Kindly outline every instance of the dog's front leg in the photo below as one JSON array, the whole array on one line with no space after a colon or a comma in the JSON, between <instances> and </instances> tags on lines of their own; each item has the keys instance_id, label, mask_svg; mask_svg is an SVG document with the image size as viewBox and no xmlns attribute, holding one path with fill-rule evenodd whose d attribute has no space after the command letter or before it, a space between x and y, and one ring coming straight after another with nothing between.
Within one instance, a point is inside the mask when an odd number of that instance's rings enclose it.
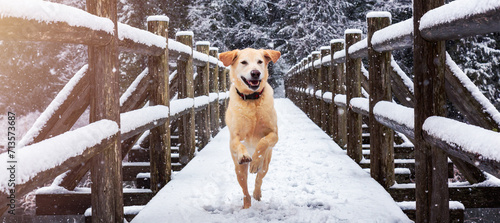
<instances>
[{"instance_id":1,"label":"dog's front leg","mask_svg":"<svg viewBox=\"0 0 500 223\"><path fill-rule=\"evenodd\" d=\"M253 173L257 173L263 167L263 163L266 150L269 148L274 147L278 140L278 135L274 132L268 133L265 137L261 138L257 145L256 150L252 157L252 161L250 164L250 172Z\"/></svg>"},{"instance_id":2,"label":"dog's front leg","mask_svg":"<svg viewBox=\"0 0 500 223\"><path fill-rule=\"evenodd\" d=\"M239 164L241 164L248 163L252 161L252 159L247 150L245 146L241 143L241 138L237 135L233 135L235 136L231 136L231 140L230 145L233 159Z\"/></svg>"}]
</instances>

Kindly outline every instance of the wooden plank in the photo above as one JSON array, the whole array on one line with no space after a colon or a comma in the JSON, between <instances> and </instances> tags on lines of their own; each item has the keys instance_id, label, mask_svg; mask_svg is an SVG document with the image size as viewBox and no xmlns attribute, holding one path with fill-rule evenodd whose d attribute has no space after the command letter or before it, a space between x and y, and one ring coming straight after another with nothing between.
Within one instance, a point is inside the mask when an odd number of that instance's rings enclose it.
<instances>
[{"instance_id":1,"label":"wooden plank","mask_svg":"<svg viewBox=\"0 0 500 223\"><path fill-rule=\"evenodd\" d=\"M368 31L367 35L368 43L369 77L370 75L369 84L370 93L369 104L369 117L370 139L370 155L371 159L370 172L371 176L384 187L388 188L395 183L394 162L394 134L393 130L377 122L373 110L374 106L381 100L392 101L391 84L390 76L391 68L391 51L379 53L374 50L372 46L371 41L374 32L390 25L391 20L389 12L386 17L375 17L367 14Z\"/></svg>"},{"instance_id":2,"label":"wooden plank","mask_svg":"<svg viewBox=\"0 0 500 223\"><path fill-rule=\"evenodd\" d=\"M84 191L86 192L76 192L56 194L37 194L36 197L37 208L36 211L36 215L82 215L91 205L91 196L90 192ZM128 206L137 205L145 205L153 198L153 193L149 190L129 190L125 189L123 195L123 201L124 205Z\"/></svg>"},{"instance_id":3,"label":"wooden plank","mask_svg":"<svg viewBox=\"0 0 500 223\"><path fill-rule=\"evenodd\" d=\"M109 43L113 36L105 31L97 31L89 28L72 26L65 22L53 22L49 23L19 18L8 17L0 18L0 39L8 41L43 41L69 43L91 45L105 45Z\"/></svg>"},{"instance_id":4,"label":"wooden plank","mask_svg":"<svg viewBox=\"0 0 500 223\"><path fill-rule=\"evenodd\" d=\"M354 59L349 56L348 51L349 47L360 40L361 40L361 31L350 31L345 33L345 40L346 64L345 62L346 70L346 87L347 103L349 103L351 99L357 97L361 97L361 58ZM361 147L362 140L361 135L362 137L362 115L357 113L353 111L351 106L347 106L347 153L355 162L359 163L362 158L362 145Z\"/></svg>"},{"instance_id":5,"label":"wooden plank","mask_svg":"<svg viewBox=\"0 0 500 223\"><path fill-rule=\"evenodd\" d=\"M391 66L392 68L390 72L391 82L391 90L394 94L394 95L399 101L403 106L414 108L414 95L412 91L406 86L402 77L396 71L396 69L401 70L399 66L392 56L391 58Z\"/></svg>"},{"instance_id":6,"label":"wooden plank","mask_svg":"<svg viewBox=\"0 0 500 223\"><path fill-rule=\"evenodd\" d=\"M120 51L124 52L140 54L150 56L159 56L163 55L165 49L162 48L154 45L149 45L142 43L137 42L133 40L127 38L123 38L125 39L120 39L119 42Z\"/></svg>"},{"instance_id":7,"label":"wooden plank","mask_svg":"<svg viewBox=\"0 0 500 223\"><path fill-rule=\"evenodd\" d=\"M55 178L65 172L78 166L82 163L86 162L96 155L96 154L101 153L106 149L108 149L110 144L114 142L118 136L116 133L114 136L104 140L97 145L91 147L84 150L82 154L68 159L64 161L59 165L47 170L39 172L38 174L29 180L24 183L20 184L16 184L15 190L15 195L18 197L22 197L28 193L51 182ZM10 199L6 193L0 191L0 201L3 204L8 204ZM8 206L4 205L0 208L0 216L7 210Z\"/></svg>"},{"instance_id":8,"label":"wooden plank","mask_svg":"<svg viewBox=\"0 0 500 223\"><path fill-rule=\"evenodd\" d=\"M450 200L457 201L461 202L466 208L500 208L500 200L497 198L500 197L500 187L487 187L465 186L450 186L448 190ZM390 194L396 202L407 201L415 201L415 187L407 187L403 188L399 187L395 188L388 188L389 195Z\"/></svg>"},{"instance_id":9,"label":"wooden plank","mask_svg":"<svg viewBox=\"0 0 500 223\"><path fill-rule=\"evenodd\" d=\"M119 84L117 80L119 80L118 67L119 67L118 52L118 38L117 31L115 28L113 37L107 46L89 46L88 50L89 70L91 77L90 122L94 122L101 119L108 119L120 123ZM103 152L93 157L91 163L92 197L92 222L123 222L124 217L123 210L123 199L121 157L121 145L119 141L120 137L119 135L110 146ZM117 28L117 13L116 0L87 0L87 9L89 13L102 17L109 18Z\"/></svg>"},{"instance_id":10,"label":"wooden plank","mask_svg":"<svg viewBox=\"0 0 500 223\"><path fill-rule=\"evenodd\" d=\"M182 116L182 123L179 129L179 138L181 142L179 151L180 157L180 162L185 165L194 157L195 143L195 116L194 107L189 110L189 114ZM193 60L192 55L185 61L179 60L177 62L177 70L179 77L179 92L178 99L189 98L194 98L193 66ZM176 40L192 48L193 42L193 35L176 35Z\"/></svg>"},{"instance_id":11,"label":"wooden plank","mask_svg":"<svg viewBox=\"0 0 500 223\"><path fill-rule=\"evenodd\" d=\"M151 189L155 194L171 180L171 164L170 137L169 118L166 118L164 123L150 130L150 143L149 147L150 153L150 157ZM170 106L169 88L169 63L168 65L169 54L168 45L160 56L148 56L148 66L152 81L150 92L150 105L159 105ZM155 20L150 17L148 20L148 31L163 37L168 38L168 21L162 20Z\"/></svg>"},{"instance_id":12,"label":"wooden plank","mask_svg":"<svg viewBox=\"0 0 500 223\"><path fill-rule=\"evenodd\" d=\"M428 145L423 136L422 125L427 118L434 115L444 115L445 93L445 81L444 77L445 69L445 45L444 41L436 42L428 42L421 35L419 28L421 17L428 11L444 4L444 0L413 0L414 24L414 60L415 118L415 144L416 174L416 218L417 222L449 222L449 204L447 168L447 156L441 149Z\"/></svg>"},{"instance_id":13,"label":"wooden plank","mask_svg":"<svg viewBox=\"0 0 500 223\"><path fill-rule=\"evenodd\" d=\"M312 87L313 87L311 91L310 99L309 99L312 105L311 110L310 108L311 115L310 117L312 121L316 123L316 125L319 125L318 118L320 117L320 113L321 111L319 110L320 106L320 102L321 101L316 98L316 93L320 88L321 84L321 80L319 79L321 76L320 71L318 68L314 67L314 61L320 59L320 53L319 51L315 51L310 55L312 55L311 60L311 68L310 66L311 71L310 75Z\"/></svg>"}]
</instances>

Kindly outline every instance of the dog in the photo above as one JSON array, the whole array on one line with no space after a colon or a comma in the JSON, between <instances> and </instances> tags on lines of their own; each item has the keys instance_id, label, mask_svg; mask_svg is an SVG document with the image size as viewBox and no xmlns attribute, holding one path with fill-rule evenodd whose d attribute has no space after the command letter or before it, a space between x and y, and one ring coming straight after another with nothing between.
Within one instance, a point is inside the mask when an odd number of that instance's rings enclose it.
<instances>
[{"instance_id":1,"label":"dog","mask_svg":"<svg viewBox=\"0 0 500 223\"><path fill-rule=\"evenodd\" d=\"M230 149L232 158L234 162L237 179L243 191L244 199L243 209L251 208L251 198L248 191L247 184L248 171L251 173L257 173L253 195L255 200L260 201L261 197L261 187L263 179L267 173L272 154L272 149L278 140L277 115L274 107L273 90L267 81L269 76L267 66L271 60L274 64L280 58L281 54L279 51L247 48L243 50L237 50L221 53L218 58L223 62L224 66L230 66L230 78L232 83L230 89L230 98L225 118L230 134Z\"/></svg>"}]
</instances>

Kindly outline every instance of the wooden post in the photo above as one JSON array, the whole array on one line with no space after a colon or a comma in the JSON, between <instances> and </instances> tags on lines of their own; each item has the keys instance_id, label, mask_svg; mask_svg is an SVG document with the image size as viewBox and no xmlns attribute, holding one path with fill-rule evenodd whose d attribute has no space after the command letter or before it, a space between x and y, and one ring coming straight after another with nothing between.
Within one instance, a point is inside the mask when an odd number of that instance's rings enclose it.
<instances>
[{"instance_id":1,"label":"wooden post","mask_svg":"<svg viewBox=\"0 0 500 223\"><path fill-rule=\"evenodd\" d=\"M150 134L150 174L150 187L154 194L156 193L171 180L171 154L170 131L170 122L168 119L164 125L151 129ZM162 56L148 56L148 64L149 74L152 81L150 87L150 105L160 105L169 106L169 63L168 65L169 55L168 46L167 46ZM148 26L148 31L161 36L168 38L168 28L169 18L165 16L152 16L147 18Z\"/></svg>"},{"instance_id":2,"label":"wooden post","mask_svg":"<svg viewBox=\"0 0 500 223\"><path fill-rule=\"evenodd\" d=\"M308 89L309 86L308 71L305 67L306 67L308 60L309 59L305 58L302 60L301 71L299 77L299 79L302 79L301 85L300 87L304 90ZM308 114L307 105L308 104L307 101L308 98L306 92L304 91L305 92L301 92L301 97L300 102L301 100L300 106L301 104L301 110Z\"/></svg>"},{"instance_id":3,"label":"wooden post","mask_svg":"<svg viewBox=\"0 0 500 223\"><path fill-rule=\"evenodd\" d=\"M183 115L181 125L183 125L179 127L179 140L181 144L179 148L179 159L181 164L185 165L194 157L195 147L195 118L194 105L187 115ZM177 60L177 68L179 79L179 99L188 98L194 98L193 66L193 58L192 53L185 61L181 60ZM193 33L189 31L187 32L180 32L176 33L176 40L192 48L193 42Z\"/></svg>"},{"instance_id":4,"label":"wooden post","mask_svg":"<svg viewBox=\"0 0 500 223\"><path fill-rule=\"evenodd\" d=\"M353 111L351 106L349 106L351 98L361 97L361 58L356 59L349 56L348 50L351 45L361 40L361 30L353 29L349 29L345 31L345 38L346 44L345 48L346 60L346 83L347 113L347 153L355 162L359 163L362 158L362 115Z\"/></svg>"},{"instance_id":5,"label":"wooden post","mask_svg":"<svg viewBox=\"0 0 500 223\"><path fill-rule=\"evenodd\" d=\"M394 164L394 133L392 129L381 124L376 121L373 111L375 104L383 100L388 101L392 101L390 73L392 69L391 64L391 51L379 53L374 50L371 43L371 39L375 31L379 30L390 25L391 21L391 14L388 12L373 12L367 14L368 31L367 35L368 47L369 73L369 89L370 93L369 108L370 149L370 173L373 178L386 188L390 187L395 183Z\"/></svg>"},{"instance_id":6,"label":"wooden post","mask_svg":"<svg viewBox=\"0 0 500 223\"><path fill-rule=\"evenodd\" d=\"M105 148L102 152L92 158L91 165L92 195L91 193L92 215L92 222L123 222L124 217L123 208L123 199L121 153L120 132L117 137L113 139L109 147ZM118 70L119 66L118 55L118 34L115 28L114 36L108 45L102 46L89 46L88 50L89 70L91 87L90 108L90 122L95 122L102 119L108 119L120 124L119 85L119 77ZM107 1L103 0L87 0L87 8L89 13L102 17L111 19L117 28L117 2L114 0Z\"/></svg>"},{"instance_id":7,"label":"wooden post","mask_svg":"<svg viewBox=\"0 0 500 223\"><path fill-rule=\"evenodd\" d=\"M199 123L200 127L199 129L201 137L200 148L203 148L208 142L210 138L210 104L208 104L206 108L201 112L200 117L201 119ZM198 78L200 79L201 89L201 95L209 96L210 70L210 65L208 61L204 67L197 67ZM202 53L207 54L207 58L209 54L210 43L205 41L196 43L196 50Z\"/></svg>"},{"instance_id":8,"label":"wooden post","mask_svg":"<svg viewBox=\"0 0 500 223\"><path fill-rule=\"evenodd\" d=\"M427 118L431 116L443 116L445 113L444 105L445 105L445 45L444 41L430 42L422 38L419 28L420 22L420 18L428 11L444 4L444 0L413 0L414 41L414 74L415 106L414 110L415 114L415 156L416 188L416 218L417 222L449 222L449 203L447 167L447 156L441 149L427 145L423 137L422 125Z\"/></svg>"},{"instance_id":9,"label":"wooden post","mask_svg":"<svg viewBox=\"0 0 500 223\"><path fill-rule=\"evenodd\" d=\"M218 98L211 106L211 113L210 111L211 119L211 129L212 137L216 137L214 136L218 134L220 123L219 117L220 117L219 107L219 103ZM219 93L219 88L218 84L219 80L219 67L220 66L216 65L212 68L210 68L210 74L211 80L209 81L210 85L209 87L211 93ZM210 47L209 50L209 55L218 58L218 48L214 47Z\"/></svg>"},{"instance_id":10,"label":"wooden post","mask_svg":"<svg viewBox=\"0 0 500 223\"><path fill-rule=\"evenodd\" d=\"M320 55L321 56L319 51L314 51L312 54L312 61L311 63L312 73L311 77L313 90L311 100L313 104L312 114L311 117L314 122L320 127L321 127L321 122L320 124L321 116L320 118L321 111L319 110L320 108L320 100L316 98L316 92L321 89L321 76L320 69L315 68L314 63L315 61L320 59Z\"/></svg>"},{"instance_id":11,"label":"wooden post","mask_svg":"<svg viewBox=\"0 0 500 223\"><path fill-rule=\"evenodd\" d=\"M321 91L323 96L325 92L330 91L331 87L331 79L332 81L331 74L329 67L330 68L329 64L323 64L323 58L330 55L330 46L324 46L320 48L321 52L320 56L322 61L320 69L320 75L321 75L320 79L322 82L320 88ZM330 116L328 112L328 105L321 96L320 103L320 121L322 129L329 135L331 135L330 128L331 123L329 118Z\"/></svg>"},{"instance_id":12,"label":"wooden post","mask_svg":"<svg viewBox=\"0 0 500 223\"><path fill-rule=\"evenodd\" d=\"M227 81L231 79L229 77L228 79L229 72L228 68L223 68L225 69L220 70L220 75L219 79L220 81L219 88L219 92L227 93L227 87L228 86ZM228 105L228 100L227 96L229 95L226 95L226 98L220 107L219 115L220 119L220 126L221 128L225 126L226 126L225 119L225 112Z\"/></svg>"},{"instance_id":13,"label":"wooden post","mask_svg":"<svg viewBox=\"0 0 500 223\"><path fill-rule=\"evenodd\" d=\"M308 84L306 88L305 107L305 109L306 113L311 120L313 120L313 118L312 114L314 110L314 105L313 98L311 98L311 92L314 91L313 73L312 58L312 54L307 57L307 61L306 66L308 66L308 67L305 71L305 77L307 81Z\"/></svg>"},{"instance_id":14,"label":"wooden post","mask_svg":"<svg viewBox=\"0 0 500 223\"><path fill-rule=\"evenodd\" d=\"M342 107L338 106L334 103L334 97L338 94L345 94L343 78L344 74L344 64L334 63L334 54L335 52L343 50L344 46L344 39L335 39L330 41L331 53L332 84L331 88L332 96L332 102L329 107L332 121L331 129L332 137L338 145L343 149L346 144L346 126L345 111Z\"/></svg>"}]
</instances>

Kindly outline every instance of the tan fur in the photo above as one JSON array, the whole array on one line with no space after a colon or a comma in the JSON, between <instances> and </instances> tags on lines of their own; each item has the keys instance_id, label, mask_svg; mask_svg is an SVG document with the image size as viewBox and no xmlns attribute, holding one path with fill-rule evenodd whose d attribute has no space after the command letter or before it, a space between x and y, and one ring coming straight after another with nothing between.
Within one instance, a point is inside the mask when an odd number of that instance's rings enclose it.
<instances>
[{"instance_id":1,"label":"tan fur","mask_svg":"<svg viewBox=\"0 0 500 223\"><path fill-rule=\"evenodd\" d=\"M261 189L262 181L268 170L272 154L272 149L278 140L277 117L274 107L273 94L273 90L267 82L268 76L267 66L270 61L276 62L280 56L280 52L272 50L257 50L248 48L243 50L236 50L222 53L218 56L225 66L231 65L230 76L232 84L230 90L230 99L226 114L226 123L230 132L230 150L235 166L238 181L244 193L244 209L251 207L251 198L248 191L247 184L247 179L248 171L257 174L253 196L256 200L261 200ZM242 75L247 75L253 70L259 70L263 75L259 88L254 91L248 87L241 78ZM259 99L251 100L244 100L236 93L236 88L242 93L247 95L256 92L260 92L264 89ZM241 64L244 60L248 64Z\"/></svg>"}]
</instances>

